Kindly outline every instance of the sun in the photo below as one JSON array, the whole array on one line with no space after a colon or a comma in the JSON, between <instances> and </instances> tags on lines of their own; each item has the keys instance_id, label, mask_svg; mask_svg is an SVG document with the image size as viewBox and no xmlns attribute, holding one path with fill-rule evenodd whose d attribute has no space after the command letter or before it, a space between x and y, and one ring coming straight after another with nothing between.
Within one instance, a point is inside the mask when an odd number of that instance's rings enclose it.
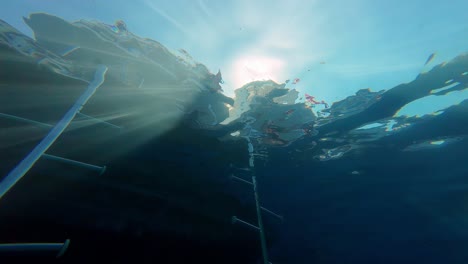
<instances>
[{"instance_id":1,"label":"sun","mask_svg":"<svg viewBox=\"0 0 468 264\"><path fill-rule=\"evenodd\" d=\"M237 58L233 65L233 79L235 87L239 88L248 83L253 81L268 80L272 80L278 83L283 74L285 62L280 59L272 57L262 56L246 56Z\"/></svg>"}]
</instances>

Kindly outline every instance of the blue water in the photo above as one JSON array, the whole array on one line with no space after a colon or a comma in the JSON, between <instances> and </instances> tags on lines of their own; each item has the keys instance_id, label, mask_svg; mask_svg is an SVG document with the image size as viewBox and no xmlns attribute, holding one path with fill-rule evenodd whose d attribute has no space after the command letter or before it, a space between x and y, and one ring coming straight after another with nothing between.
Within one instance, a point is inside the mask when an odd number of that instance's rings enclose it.
<instances>
[{"instance_id":1,"label":"blue water","mask_svg":"<svg viewBox=\"0 0 468 264\"><path fill-rule=\"evenodd\" d=\"M130 2L69 1L65 4L30 1L6 1L0 10L0 236L0 263L39 261L67 263L100 262L125 263L263 263L266 258L272 263L468 263L468 225L466 207L468 188L466 159L468 146L468 22L464 19L465 1L440 2L404 1L380 3L364 0L350 2L270 1L189 1L163 2L145 0ZM256 179L259 205L278 215L259 209L264 221L258 222L252 177ZM266 236L264 253L257 227L263 225ZM60 245L69 238L70 245L61 251ZM43 153L60 157L50 160Z\"/></svg>"}]
</instances>

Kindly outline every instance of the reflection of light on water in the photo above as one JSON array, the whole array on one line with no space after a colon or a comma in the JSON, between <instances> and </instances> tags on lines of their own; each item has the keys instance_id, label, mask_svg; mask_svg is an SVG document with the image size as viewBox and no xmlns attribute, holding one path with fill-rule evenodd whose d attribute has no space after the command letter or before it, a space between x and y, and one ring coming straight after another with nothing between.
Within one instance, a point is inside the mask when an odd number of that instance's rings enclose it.
<instances>
[{"instance_id":1,"label":"reflection of light on water","mask_svg":"<svg viewBox=\"0 0 468 264\"><path fill-rule=\"evenodd\" d=\"M460 84L459 82L455 82L455 83L445 86L441 88L431 90L431 94L437 93L442 91L450 89ZM447 84L453 81L454 80L449 80L445 82Z\"/></svg>"},{"instance_id":2,"label":"reflection of light on water","mask_svg":"<svg viewBox=\"0 0 468 264\"><path fill-rule=\"evenodd\" d=\"M401 132L401 130L404 130L412 126L412 121L402 118L397 119L388 119L380 120L377 122L366 124L358 128L352 130L349 134L355 138L355 143L375 141L380 139L383 137L388 136L392 134Z\"/></svg>"},{"instance_id":3,"label":"reflection of light on water","mask_svg":"<svg viewBox=\"0 0 468 264\"><path fill-rule=\"evenodd\" d=\"M326 161L334 159L338 159L342 157L343 157L344 154L356 148L356 146L350 145L344 145L331 149L323 149L324 154L323 154L316 156L315 157L319 159L321 161Z\"/></svg>"},{"instance_id":4,"label":"reflection of light on water","mask_svg":"<svg viewBox=\"0 0 468 264\"><path fill-rule=\"evenodd\" d=\"M433 145L440 145L446 142L444 141L446 140L440 140L436 141L431 141L430 144Z\"/></svg>"},{"instance_id":5,"label":"reflection of light on water","mask_svg":"<svg viewBox=\"0 0 468 264\"><path fill-rule=\"evenodd\" d=\"M240 131L236 131L230 134L232 136L239 136L240 135Z\"/></svg>"},{"instance_id":6,"label":"reflection of light on water","mask_svg":"<svg viewBox=\"0 0 468 264\"><path fill-rule=\"evenodd\" d=\"M365 125L358 128L355 130L364 130L385 126L382 128L385 128L385 132L390 132L394 131L407 127L411 125L410 123L404 123L397 126L394 126L398 124L398 122L393 119L389 119L391 120L386 121L386 123L380 123L378 122Z\"/></svg>"},{"instance_id":7,"label":"reflection of light on water","mask_svg":"<svg viewBox=\"0 0 468 264\"><path fill-rule=\"evenodd\" d=\"M414 143L415 144L410 145L403 149L403 151L409 152L425 150L438 148L450 144L452 144L461 140L465 138L465 137L461 136L463 137L446 137L427 141Z\"/></svg>"},{"instance_id":8,"label":"reflection of light on water","mask_svg":"<svg viewBox=\"0 0 468 264\"><path fill-rule=\"evenodd\" d=\"M393 131L396 131L403 128L407 127L411 125L410 123L406 123L402 124L396 127L393 127Z\"/></svg>"},{"instance_id":9,"label":"reflection of light on water","mask_svg":"<svg viewBox=\"0 0 468 264\"><path fill-rule=\"evenodd\" d=\"M318 118L326 118L330 116L331 114L328 112L326 112L318 111L316 115L317 115Z\"/></svg>"},{"instance_id":10,"label":"reflection of light on water","mask_svg":"<svg viewBox=\"0 0 468 264\"><path fill-rule=\"evenodd\" d=\"M465 72L461 74L463 76L468 75L468 72Z\"/></svg>"},{"instance_id":11,"label":"reflection of light on water","mask_svg":"<svg viewBox=\"0 0 468 264\"><path fill-rule=\"evenodd\" d=\"M369 129L382 126L384 125L380 123L373 123L371 124L365 125L358 128L355 130L362 130Z\"/></svg>"},{"instance_id":12,"label":"reflection of light on water","mask_svg":"<svg viewBox=\"0 0 468 264\"><path fill-rule=\"evenodd\" d=\"M397 124L398 123L394 120L393 119L389 120L389 121L385 127L386 127L385 131L388 132L392 131L393 130L393 126Z\"/></svg>"},{"instance_id":13,"label":"reflection of light on water","mask_svg":"<svg viewBox=\"0 0 468 264\"><path fill-rule=\"evenodd\" d=\"M411 102L402 107L397 113L395 113L394 117L405 116L422 116L434 113L447 108L451 106L459 104L464 100L468 99L468 89L466 88L464 89L450 92L444 95L437 96L435 95L429 95ZM455 83L451 85L456 85L459 83Z\"/></svg>"},{"instance_id":14,"label":"reflection of light on water","mask_svg":"<svg viewBox=\"0 0 468 264\"><path fill-rule=\"evenodd\" d=\"M445 112L442 110L440 111L438 111L431 114L431 115L436 116L441 114Z\"/></svg>"}]
</instances>

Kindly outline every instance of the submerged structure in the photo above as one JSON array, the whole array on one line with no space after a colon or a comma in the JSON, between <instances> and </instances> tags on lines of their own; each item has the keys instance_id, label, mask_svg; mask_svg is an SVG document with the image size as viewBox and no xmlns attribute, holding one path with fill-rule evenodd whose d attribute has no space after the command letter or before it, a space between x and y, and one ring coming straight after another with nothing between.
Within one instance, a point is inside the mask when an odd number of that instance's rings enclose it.
<instances>
[{"instance_id":1,"label":"submerged structure","mask_svg":"<svg viewBox=\"0 0 468 264\"><path fill-rule=\"evenodd\" d=\"M222 73L212 74L204 65L193 60L186 51L172 52L156 41L133 35L122 20L113 25L84 20L69 22L55 16L39 13L24 19L34 32L34 39L25 36L5 22L0 21L0 165L0 242L9 250L15 242L19 249L32 248L30 242L56 242L36 246L57 251L65 263L79 263L93 256L99 260L125 263L136 259L176 263L191 260L206 263L250 263L274 261L276 257L267 258L269 247L277 239L278 225L284 219L275 208L266 208L261 203L263 198L274 207L276 199L258 195L274 193L284 177L296 178L292 169L280 177L265 172L268 166L279 171L286 168L309 171L340 163L352 177L368 175L367 170L352 164L359 156L369 161L382 153L413 153L427 149L441 148L454 142L467 144L467 116L467 101L422 117L397 116L398 111L413 101L430 96L441 96L454 92L465 92L468 82L468 55L464 54L417 77L412 82L384 91L373 92L366 88L324 110L325 116L316 116L306 103L297 103L298 92L271 81L252 82L236 90L235 100L222 95ZM376 153L376 145L386 151ZM326 181L319 178L319 186Z\"/></svg>"},{"instance_id":2,"label":"submerged structure","mask_svg":"<svg viewBox=\"0 0 468 264\"><path fill-rule=\"evenodd\" d=\"M2 88L2 128L11 131L21 130L25 133L8 133L2 139L2 162L1 173L5 175L0 182L2 249L18 253L22 258L35 257L38 252L55 249L55 244L32 243L27 242L69 239L71 246L68 254L61 253L65 262L75 262L95 255L98 259L129 260L137 255L143 260L206 260L206 255L211 255L214 262L224 259L226 263L252 261L261 254L257 231L262 233L262 246L266 252L265 229L259 215L262 210L275 217L280 216L260 205L255 187L255 198L246 203L238 199L232 180L223 176L231 163L248 152L248 148L232 144L228 149L203 129L218 134L228 132L215 126L228 117L228 108L234 101L220 93L221 72L210 74L205 66L177 56L155 41L140 38L127 31L122 21L114 28L98 22L79 21L71 23L47 14L34 14L24 20L34 31L35 39L29 39L2 21L1 52L3 72L1 78L6 86ZM259 223L258 231L246 229L234 223ZM34 138L22 143L21 138ZM119 255L115 248L124 248ZM101 243L100 250L96 252L97 243ZM245 252L244 256L237 255L240 250ZM19 210L24 214L14 214Z\"/></svg>"}]
</instances>

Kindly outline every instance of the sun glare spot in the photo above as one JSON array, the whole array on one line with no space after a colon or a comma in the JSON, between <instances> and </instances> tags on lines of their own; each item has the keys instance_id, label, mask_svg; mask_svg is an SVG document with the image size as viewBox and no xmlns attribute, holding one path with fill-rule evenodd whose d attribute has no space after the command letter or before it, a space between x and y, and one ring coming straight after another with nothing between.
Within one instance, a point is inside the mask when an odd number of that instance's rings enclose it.
<instances>
[{"instance_id":1,"label":"sun glare spot","mask_svg":"<svg viewBox=\"0 0 468 264\"><path fill-rule=\"evenodd\" d=\"M234 84L236 88L238 88L252 81L271 80L278 82L282 77L285 65L284 61L276 58L271 57L255 56L248 56L246 57L241 57L236 60L233 65L234 80Z\"/></svg>"}]
</instances>

